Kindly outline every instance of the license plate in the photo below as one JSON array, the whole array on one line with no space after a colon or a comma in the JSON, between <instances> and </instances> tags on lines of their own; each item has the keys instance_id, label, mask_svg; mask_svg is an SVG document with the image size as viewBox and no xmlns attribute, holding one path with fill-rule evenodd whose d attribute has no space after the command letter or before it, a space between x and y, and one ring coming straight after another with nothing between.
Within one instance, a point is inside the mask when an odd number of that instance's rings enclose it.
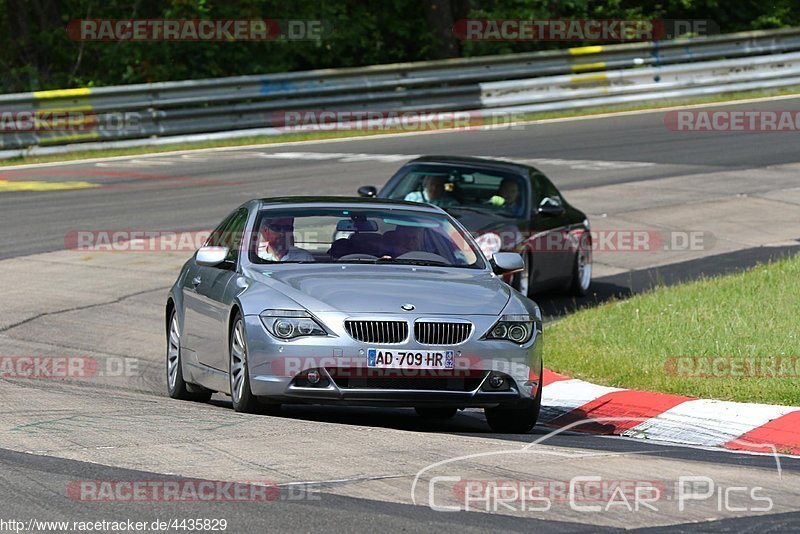
<instances>
[{"instance_id":1,"label":"license plate","mask_svg":"<svg viewBox=\"0 0 800 534\"><path fill-rule=\"evenodd\" d=\"M412 351L390 349L368 348L368 354L367 364L369 368L414 369L454 369L454 351Z\"/></svg>"}]
</instances>

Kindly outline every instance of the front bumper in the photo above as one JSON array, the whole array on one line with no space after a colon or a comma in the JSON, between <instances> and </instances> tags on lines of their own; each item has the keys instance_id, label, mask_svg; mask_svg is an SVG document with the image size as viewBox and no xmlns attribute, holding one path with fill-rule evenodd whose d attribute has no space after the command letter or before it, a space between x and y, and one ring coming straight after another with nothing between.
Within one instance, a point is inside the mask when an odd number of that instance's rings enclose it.
<instances>
[{"instance_id":1,"label":"front bumper","mask_svg":"<svg viewBox=\"0 0 800 534\"><path fill-rule=\"evenodd\" d=\"M360 405L492 407L532 402L540 386L542 365L542 337L538 328L532 339L523 345L502 341L480 339L496 322L497 316L416 317L380 315L379 320L407 320L412 326L414 319L469 320L474 326L471 336L463 343L447 347L423 345L411 340L401 345L375 345L354 340L344 329L344 319L367 319L357 314L330 313L316 315L334 334L326 337L307 337L288 342L277 340L268 333L257 315L245 316L251 392L255 395L271 402ZM421 370L379 370L366 367L368 348L388 348L419 351L453 350L455 354L455 369L451 371ZM320 378L319 383L311 384L305 379L305 371L316 368ZM494 373L504 377L504 385L500 389L491 387L489 379Z\"/></svg>"}]
</instances>

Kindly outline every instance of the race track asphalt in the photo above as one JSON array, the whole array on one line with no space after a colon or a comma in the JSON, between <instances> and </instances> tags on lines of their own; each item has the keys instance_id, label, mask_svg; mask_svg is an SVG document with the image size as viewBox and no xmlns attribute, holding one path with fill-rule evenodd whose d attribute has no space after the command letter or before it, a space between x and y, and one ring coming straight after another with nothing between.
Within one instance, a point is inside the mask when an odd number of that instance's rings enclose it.
<instances>
[{"instance_id":1,"label":"race track asphalt","mask_svg":"<svg viewBox=\"0 0 800 534\"><path fill-rule=\"evenodd\" d=\"M692 133L668 131L661 112L527 125L521 129L455 132L120 158L112 160L1 169L0 179L55 183L82 179L97 186L86 189L0 193L0 269L6 299L0 313L0 356L81 354L106 362L127 357L137 362L137 376L64 381L0 378L6 412L0 415L0 519L85 520L226 517L230 532L336 530L481 531L539 530L569 532L650 527L666 531L701 531L790 531L800 526L800 459L780 458L781 476L776 475L776 458L573 433L550 436L540 449L544 457L521 462L503 460L469 463L458 475L482 479L563 480L589 475L626 480L656 478L667 486L687 475L710 477L718 487L763 487L776 505L765 514L737 501L741 509L720 509L713 498L681 511L670 497L656 514L614 509L601 513L583 513L559 501L549 511L437 512L424 504L412 504L410 485L422 467L447 457L515 448L547 435L550 430L538 428L526 436L491 435L480 413L469 410L444 423L424 422L406 409L290 407L280 417L235 415L222 395L209 405L175 402L163 396L162 304L177 268L190 253L114 254L65 250L65 235L76 230L208 230L237 205L253 197L304 194L350 195L361 184L381 185L401 163L418 154L480 155L532 161L552 178L571 202L591 215L593 227L709 232L714 242L699 250L666 250L643 254L599 251L594 296L578 301L550 295L539 300L550 317L653 287L736 270L796 253L800 231L800 162L796 133ZM262 503L84 502L70 498L66 489L75 480L160 480L169 478L218 480L274 480L280 485L312 481L319 486L319 499ZM799 109L800 98L741 105L747 109Z\"/></svg>"}]
</instances>

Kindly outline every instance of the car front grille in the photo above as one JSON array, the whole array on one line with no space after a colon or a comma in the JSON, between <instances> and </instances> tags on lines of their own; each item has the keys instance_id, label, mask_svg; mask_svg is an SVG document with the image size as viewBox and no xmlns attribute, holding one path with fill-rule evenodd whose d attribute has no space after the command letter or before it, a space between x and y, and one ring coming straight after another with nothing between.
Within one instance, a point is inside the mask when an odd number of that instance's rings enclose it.
<instances>
[{"instance_id":1,"label":"car front grille","mask_svg":"<svg viewBox=\"0 0 800 534\"><path fill-rule=\"evenodd\" d=\"M473 326L469 323L419 321L415 323L414 330L415 338L419 343L429 345L454 345L464 342L469 336Z\"/></svg>"},{"instance_id":2,"label":"car front grille","mask_svg":"<svg viewBox=\"0 0 800 534\"><path fill-rule=\"evenodd\" d=\"M345 327L349 335L354 339L362 342L380 344L395 344L404 342L408 336L408 323L404 321L387 321L365 320L346 320Z\"/></svg>"}]
</instances>

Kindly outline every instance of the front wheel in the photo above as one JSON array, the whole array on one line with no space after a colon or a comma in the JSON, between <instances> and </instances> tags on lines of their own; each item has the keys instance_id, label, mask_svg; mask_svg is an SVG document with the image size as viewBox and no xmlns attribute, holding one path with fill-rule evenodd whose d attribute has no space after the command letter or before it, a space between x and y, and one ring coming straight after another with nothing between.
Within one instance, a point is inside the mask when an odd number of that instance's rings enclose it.
<instances>
[{"instance_id":1,"label":"front wheel","mask_svg":"<svg viewBox=\"0 0 800 534\"><path fill-rule=\"evenodd\" d=\"M167 379L168 393L171 398L201 402L206 402L211 399L212 393L210 390L201 389L197 386L193 386L184 381L182 370L180 332L176 310L172 310L168 324L167 339L166 369Z\"/></svg>"},{"instance_id":2,"label":"front wheel","mask_svg":"<svg viewBox=\"0 0 800 534\"><path fill-rule=\"evenodd\" d=\"M521 255L523 259L523 269L514 275L512 286L520 293L524 296L528 297L530 292L531 262L531 256L529 252L523 251Z\"/></svg>"},{"instance_id":3,"label":"front wheel","mask_svg":"<svg viewBox=\"0 0 800 534\"><path fill-rule=\"evenodd\" d=\"M541 407L542 395L542 385L540 384L536 396L532 403L522 408L509 409L500 407L496 408L488 408L484 409L487 422L493 431L499 433L527 433L534 427L538 419Z\"/></svg>"},{"instance_id":4,"label":"front wheel","mask_svg":"<svg viewBox=\"0 0 800 534\"><path fill-rule=\"evenodd\" d=\"M236 314L230 336L230 345L229 376L233 408L236 412L257 413L260 407L258 400L251 392L248 365L246 340L243 320L240 314Z\"/></svg>"}]
</instances>

